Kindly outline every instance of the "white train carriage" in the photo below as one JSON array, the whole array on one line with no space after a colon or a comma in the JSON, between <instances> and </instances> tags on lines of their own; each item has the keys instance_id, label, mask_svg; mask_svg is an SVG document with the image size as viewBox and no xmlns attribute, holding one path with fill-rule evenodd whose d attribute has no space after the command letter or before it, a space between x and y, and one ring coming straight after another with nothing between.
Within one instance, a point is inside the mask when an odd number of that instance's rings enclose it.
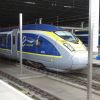
<instances>
[{"instance_id":1,"label":"white train carriage","mask_svg":"<svg viewBox=\"0 0 100 100\"><path fill-rule=\"evenodd\" d=\"M86 68L88 63L88 53L85 46L84 45L76 36L71 33L66 31L63 29L52 25L42 24L30 24L32 25L27 25L23 26L23 35L22 33L23 39L23 59L32 61L37 62L42 64L47 68L53 70L60 71L73 70ZM17 28L11 28L13 29L0 30L0 54L2 54L5 56L10 57L15 59L19 59L20 51L20 38L19 29Z\"/></svg>"}]
</instances>

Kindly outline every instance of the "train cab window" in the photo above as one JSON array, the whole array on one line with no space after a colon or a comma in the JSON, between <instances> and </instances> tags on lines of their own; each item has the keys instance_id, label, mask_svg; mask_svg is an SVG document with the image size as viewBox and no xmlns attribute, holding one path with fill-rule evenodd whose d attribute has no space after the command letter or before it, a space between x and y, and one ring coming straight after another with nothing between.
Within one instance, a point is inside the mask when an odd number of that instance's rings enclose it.
<instances>
[{"instance_id":1,"label":"train cab window","mask_svg":"<svg viewBox=\"0 0 100 100\"><path fill-rule=\"evenodd\" d=\"M15 43L15 36L13 36L13 46Z\"/></svg>"},{"instance_id":2,"label":"train cab window","mask_svg":"<svg viewBox=\"0 0 100 100\"><path fill-rule=\"evenodd\" d=\"M70 42L77 43L78 42L78 38L73 34L67 31L56 31L55 33L59 36L65 40L66 40Z\"/></svg>"}]
</instances>

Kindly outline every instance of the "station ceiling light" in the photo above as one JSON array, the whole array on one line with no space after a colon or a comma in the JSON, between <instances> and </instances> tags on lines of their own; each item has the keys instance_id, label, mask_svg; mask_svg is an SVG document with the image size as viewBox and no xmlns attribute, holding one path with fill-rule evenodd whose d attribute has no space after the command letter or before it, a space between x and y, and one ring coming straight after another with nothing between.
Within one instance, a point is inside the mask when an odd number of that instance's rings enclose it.
<instances>
[{"instance_id":1,"label":"station ceiling light","mask_svg":"<svg viewBox=\"0 0 100 100\"><path fill-rule=\"evenodd\" d=\"M24 2L25 4L29 4L34 5L37 3L33 2Z\"/></svg>"},{"instance_id":2,"label":"station ceiling light","mask_svg":"<svg viewBox=\"0 0 100 100\"><path fill-rule=\"evenodd\" d=\"M66 6L65 4L64 8L73 8L73 6Z\"/></svg>"}]
</instances>

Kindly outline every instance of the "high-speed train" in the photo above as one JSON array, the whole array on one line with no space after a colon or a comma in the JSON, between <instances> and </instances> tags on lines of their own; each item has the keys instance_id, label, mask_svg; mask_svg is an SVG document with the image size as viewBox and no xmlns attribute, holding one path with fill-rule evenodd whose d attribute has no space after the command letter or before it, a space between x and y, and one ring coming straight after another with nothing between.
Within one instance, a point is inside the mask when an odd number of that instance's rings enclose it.
<instances>
[{"instance_id":1,"label":"high-speed train","mask_svg":"<svg viewBox=\"0 0 100 100\"><path fill-rule=\"evenodd\" d=\"M47 69L58 71L63 71L72 70L83 69L87 67L88 61L88 53L85 46L84 45L75 35L59 27L51 25L45 24L28 24L30 25L25 25L24 24L22 33L23 49L23 59L39 63L43 64ZM0 54L11 58L16 59L18 60L20 56L20 36L19 29L17 26L16 28L2 29L0 31Z\"/></svg>"},{"instance_id":2,"label":"high-speed train","mask_svg":"<svg viewBox=\"0 0 100 100\"><path fill-rule=\"evenodd\" d=\"M76 31L75 34L87 47L88 45L88 31ZM99 34L99 40L98 44L100 45L100 31Z\"/></svg>"}]
</instances>

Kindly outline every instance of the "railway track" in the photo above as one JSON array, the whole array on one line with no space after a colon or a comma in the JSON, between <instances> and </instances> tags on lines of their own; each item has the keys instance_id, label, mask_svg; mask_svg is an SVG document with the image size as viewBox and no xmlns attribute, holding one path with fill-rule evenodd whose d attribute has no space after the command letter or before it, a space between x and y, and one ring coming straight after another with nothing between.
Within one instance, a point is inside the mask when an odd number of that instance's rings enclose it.
<instances>
[{"instance_id":1,"label":"railway track","mask_svg":"<svg viewBox=\"0 0 100 100\"><path fill-rule=\"evenodd\" d=\"M25 61L23 66L27 68L27 69L33 71L31 70L35 71L45 74L48 76L50 76L58 80L59 78L60 80L60 82L65 82L66 84L66 81L69 82L81 85L82 86L88 87L87 86L87 75L83 73L75 72L71 72L63 73L51 71L46 69L40 64L31 62ZM100 92L100 77L95 77L97 76L93 77L94 78L93 83L93 89L97 91L98 92L95 93L100 95L100 93L98 93L99 90ZM56 98L52 96L50 95L49 97L48 95L47 93L44 93L42 91L37 89L36 86L35 88L33 86L33 89L36 89L41 93L41 91L43 94L42 95L44 94L46 94L48 97L45 98L49 98L51 99L47 99L50 100L59 100L59 98L55 99L54 98ZM13 63L9 61L9 65L11 63ZM51 98L50 97L53 97L53 98L54 99ZM21 84L23 85L22 82ZM31 87L30 85L29 88ZM26 86L28 85L24 85ZM25 87L27 88L29 87ZM44 97L46 96L44 95ZM18 81L17 82L18 84Z\"/></svg>"},{"instance_id":2,"label":"railway track","mask_svg":"<svg viewBox=\"0 0 100 100\"><path fill-rule=\"evenodd\" d=\"M36 62L35 64L31 63L26 63L24 64L28 66L23 66L30 70L34 70L42 73L47 75L52 76L56 78L58 78L62 80L67 81L81 85L87 87L87 83L88 85L87 80L87 74L85 73L86 74L79 72L74 72L76 71L64 73L52 71L48 70L44 68L43 67L43 66L39 64L39 68L37 68L38 65L35 66ZM93 75L95 76L93 76L93 79L92 84L93 82L92 87L92 88L97 91L100 91L100 76Z\"/></svg>"},{"instance_id":3,"label":"railway track","mask_svg":"<svg viewBox=\"0 0 100 100\"><path fill-rule=\"evenodd\" d=\"M34 93L40 95L42 99L43 100L60 100L60 99L49 93L43 90L41 90L41 89L27 83L22 81L22 80L19 79L6 73L2 71L0 71L0 75L8 79L9 81L10 79L10 83L14 85L15 84L17 84L24 87L24 88L29 90L29 92L28 92L31 96L32 97L33 96L34 98ZM14 82L14 83L13 84L13 82Z\"/></svg>"}]
</instances>

